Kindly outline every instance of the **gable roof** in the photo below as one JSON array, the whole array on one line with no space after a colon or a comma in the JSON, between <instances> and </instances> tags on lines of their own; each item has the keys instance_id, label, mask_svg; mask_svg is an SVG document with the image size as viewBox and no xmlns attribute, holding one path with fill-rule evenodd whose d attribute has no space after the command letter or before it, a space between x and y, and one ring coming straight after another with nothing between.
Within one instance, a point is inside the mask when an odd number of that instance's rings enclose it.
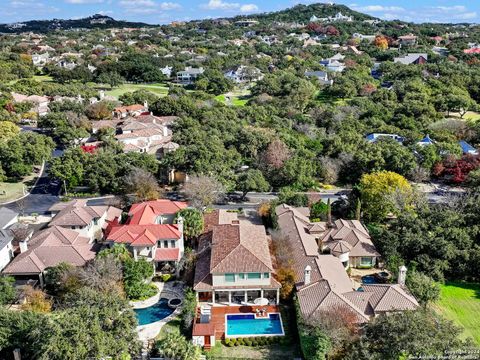
<instances>
[{"instance_id":1,"label":"gable roof","mask_svg":"<svg viewBox=\"0 0 480 360\"><path fill-rule=\"evenodd\" d=\"M158 216L163 215L170 215L175 214L179 211L188 207L187 202L173 201L166 199L159 199L157 200L147 201L145 202L133 204L130 209L128 214L129 216L128 224L154 224Z\"/></svg>"},{"instance_id":2,"label":"gable roof","mask_svg":"<svg viewBox=\"0 0 480 360\"><path fill-rule=\"evenodd\" d=\"M57 226L53 226L39 232L28 241L28 250L15 257L12 262L2 271L7 274L38 274L44 271L46 268L55 266L63 262L78 266L83 266L88 261L94 259L96 252L93 244L90 244L88 238L81 236L77 232Z\"/></svg>"},{"instance_id":3,"label":"gable roof","mask_svg":"<svg viewBox=\"0 0 480 360\"><path fill-rule=\"evenodd\" d=\"M367 285L365 284L362 286L364 291L371 294L369 301L375 313L382 312L386 312L404 310L412 310L418 307L418 303L414 297L409 294L398 284L375 284Z\"/></svg>"},{"instance_id":4,"label":"gable roof","mask_svg":"<svg viewBox=\"0 0 480 360\"><path fill-rule=\"evenodd\" d=\"M133 246L146 246L155 245L158 240L180 239L181 235L177 225L163 224L147 224L140 225L126 224L128 225L113 226L106 239L118 243L124 243Z\"/></svg>"},{"instance_id":5,"label":"gable roof","mask_svg":"<svg viewBox=\"0 0 480 360\"><path fill-rule=\"evenodd\" d=\"M65 203L57 203L50 208L50 211L59 211L57 215L50 221L49 226L85 226L91 223L92 220L107 215L107 218L110 217L108 213L115 214L121 214L121 210L110 206L88 206L86 200L75 200Z\"/></svg>"},{"instance_id":6,"label":"gable roof","mask_svg":"<svg viewBox=\"0 0 480 360\"><path fill-rule=\"evenodd\" d=\"M4 207L0 207L0 229L4 229L9 223L19 215L18 213L8 208Z\"/></svg>"}]
</instances>

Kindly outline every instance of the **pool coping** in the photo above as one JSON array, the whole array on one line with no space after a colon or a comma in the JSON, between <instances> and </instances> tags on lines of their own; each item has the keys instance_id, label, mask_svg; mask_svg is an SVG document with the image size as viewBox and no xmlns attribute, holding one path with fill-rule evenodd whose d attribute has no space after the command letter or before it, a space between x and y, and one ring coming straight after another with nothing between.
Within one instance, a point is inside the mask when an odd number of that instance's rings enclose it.
<instances>
[{"instance_id":1,"label":"pool coping","mask_svg":"<svg viewBox=\"0 0 480 360\"><path fill-rule=\"evenodd\" d=\"M227 318L228 315L254 315L254 319L257 320L265 319L267 317L257 317L255 313L227 313L223 316L225 316L225 338L231 338L252 337L266 337L285 336L285 334L282 317L280 312L268 312L268 318L270 318L270 314L278 314L280 322L282 334L255 334L233 335L228 335Z\"/></svg>"}]
</instances>

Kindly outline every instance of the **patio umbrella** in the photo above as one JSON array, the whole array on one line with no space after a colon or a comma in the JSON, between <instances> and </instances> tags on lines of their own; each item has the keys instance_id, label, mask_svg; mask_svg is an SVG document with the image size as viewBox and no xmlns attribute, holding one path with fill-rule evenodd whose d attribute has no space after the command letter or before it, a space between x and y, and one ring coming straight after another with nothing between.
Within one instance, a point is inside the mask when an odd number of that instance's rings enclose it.
<instances>
[{"instance_id":1,"label":"patio umbrella","mask_svg":"<svg viewBox=\"0 0 480 360\"><path fill-rule=\"evenodd\" d=\"M254 300L254 304L259 305L268 305L269 303L268 299L264 298L257 298Z\"/></svg>"}]
</instances>

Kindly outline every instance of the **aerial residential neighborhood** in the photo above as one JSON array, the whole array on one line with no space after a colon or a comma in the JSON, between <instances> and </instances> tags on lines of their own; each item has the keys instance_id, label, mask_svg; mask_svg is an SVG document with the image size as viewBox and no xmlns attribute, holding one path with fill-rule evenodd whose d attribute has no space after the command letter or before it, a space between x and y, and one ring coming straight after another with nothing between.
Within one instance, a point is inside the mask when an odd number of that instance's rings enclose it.
<instances>
[{"instance_id":1,"label":"aerial residential neighborhood","mask_svg":"<svg viewBox=\"0 0 480 360\"><path fill-rule=\"evenodd\" d=\"M424 0L413 2L360 0L356 2L234 2L219 0L164 2L157 0L4 0L0 13L0 360L223 360L227 359L314 360L480 359L480 7L474 2Z\"/></svg>"}]
</instances>

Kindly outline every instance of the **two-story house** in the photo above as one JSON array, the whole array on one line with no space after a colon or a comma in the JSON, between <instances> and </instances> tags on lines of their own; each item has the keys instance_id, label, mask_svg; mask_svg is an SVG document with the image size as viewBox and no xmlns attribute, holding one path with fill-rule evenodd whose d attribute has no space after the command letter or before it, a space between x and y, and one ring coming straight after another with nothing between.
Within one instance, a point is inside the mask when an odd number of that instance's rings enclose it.
<instances>
[{"instance_id":1,"label":"two-story house","mask_svg":"<svg viewBox=\"0 0 480 360\"><path fill-rule=\"evenodd\" d=\"M53 217L48 226L57 226L73 230L77 232L81 235L87 238L92 242L97 241L103 238L103 233L109 225L117 223L122 213L121 209L116 208L112 206L88 206L86 200L77 199L69 202L61 202L54 205L49 209Z\"/></svg>"},{"instance_id":2,"label":"two-story house","mask_svg":"<svg viewBox=\"0 0 480 360\"><path fill-rule=\"evenodd\" d=\"M201 237L198 252L198 256L193 287L196 293L198 301L208 303L212 305L249 305L257 304L259 299L266 300L272 305L277 305L279 301L279 290L281 286L273 277L274 272L269 247L269 242L263 225L254 223L246 218L239 217L237 213L228 212L224 210L219 210L206 215L206 233Z\"/></svg>"},{"instance_id":3,"label":"two-story house","mask_svg":"<svg viewBox=\"0 0 480 360\"><path fill-rule=\"evenodd\" d=\"M177 72L176 77L178 82L184 85L188 85L193 84L200 75L204 73L204 71L203 67L196 68L190 67L186 67L184 71L181 71Z\"/></svg>"},{"instance_id":4,"label":"two-story house","mask_svg":"<svg viewBox=\"0 0 480 360\"><path fill-rule=\"evenodd\" d=\"M142 258L155 263L155 267L157 271L163 271L167 269L174 269L182 257L184 252L183 223L183 219L179 217L174 225L174 219L177 212L187 207L186 203L161 199L159 200L149 201L133 204L130 210L125 224L121 225L113 226L107 234L106 239L110 244L118 243L126 245L133 255L135 260Z\"/></svg>"}]
</instances>

